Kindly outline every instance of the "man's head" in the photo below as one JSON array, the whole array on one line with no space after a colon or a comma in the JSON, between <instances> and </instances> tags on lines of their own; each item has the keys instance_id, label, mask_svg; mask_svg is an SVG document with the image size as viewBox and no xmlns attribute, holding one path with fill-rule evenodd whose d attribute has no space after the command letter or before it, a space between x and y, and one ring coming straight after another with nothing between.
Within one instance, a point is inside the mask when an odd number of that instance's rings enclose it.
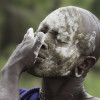
<instances>
[{"instance_id":1,"label":"man's head","mask_svg":"<svg viewBox=\"0 0 100 100\"><path fill-rule=\"evenodd\" d=\"M45 33L45 40L43 45L40 50L39 55L35 64L32 71L32 69L31 68L31 73L36 75L37 76L48 77L48 76L52 77L61 76L66 76L81 63L81 67L84 62L88 63L88 65L85 64L85 66L89 67L93 66L95 62L99 57L100 54L99 53L100 48L99 44L100 30L100 26L99 21L94 15L87 11L83 9L75 7L73 7L69 6L71 7L66 7L60 8L56 10L47 16L40 24L38 29L36 33L38 32L42 32ZM78 72L78 68L77 67L76 72ZM83 71L79 72L82 73Z\"/></svg>"}]
</instances>

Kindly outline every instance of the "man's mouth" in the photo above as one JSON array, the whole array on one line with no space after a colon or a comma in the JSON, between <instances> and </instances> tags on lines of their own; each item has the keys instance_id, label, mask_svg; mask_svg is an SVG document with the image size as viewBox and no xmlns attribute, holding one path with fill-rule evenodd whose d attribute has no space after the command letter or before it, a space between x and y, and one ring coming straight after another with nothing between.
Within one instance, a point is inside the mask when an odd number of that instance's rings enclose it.
<instances>
[{"instance_id":1,"label":"man's mouth","mask_svg":"<svg viewBox=\"0 0 100 100\"><path fill-rule=\"evenodd\" d=\"M43 62L48 56L47 52L45 50L45 54L43 50L43 52L40 51L36 60L36 62Z\"/></svg>"},{"instance_id":2,"label":"man's mouth","mask_svg":"<svg viewBox=\"0 0 100 100\"><path fill-rule=\"evenodd\" d=\"M46 57L44 53L40 52L38 55L38 59L39 58L45 59Z\"/></svg>"},{"instance_id":3,"label":"man's mouth","mask_svg":"<svg viewBox=\"0 0 100 100\"><path fill-rule=\"evenodd\" d=\"M44 59L39 57L36 58L36 63L39 63L44 61Z\"/></svg>"}]
</instances>

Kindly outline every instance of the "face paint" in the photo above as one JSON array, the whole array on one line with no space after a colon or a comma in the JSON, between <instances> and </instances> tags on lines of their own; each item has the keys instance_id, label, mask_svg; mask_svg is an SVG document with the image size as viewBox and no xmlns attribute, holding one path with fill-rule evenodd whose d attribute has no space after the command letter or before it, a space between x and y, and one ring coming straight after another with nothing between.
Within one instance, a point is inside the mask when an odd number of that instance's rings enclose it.
<instances>
[{"instance_id":1,"label":"face paint","mask_svg":"<svg viewBox=\"0 0 100 100\"><path fill-rule=\"evenodd\" d=\"M39 55L35 64L33 68L34 72L33 73L37 76L48 77L65 76L69 75L69 74L73 68L79 57L84 51L87 48L89 48L89 50L88 52L92 51L95 49L95 39L96 33L94 30L92 35L84 31L83 27L82 18L77 7L64 7L59 9L58 9L53 12L46 17L40 24L39 28L38 28L37 32L41 31L45 32L45 40L44 42L48 45L48 49L46 50L41 49ZM91 47L91 45L94 45L94 46Z\"/></svg>"},{"instance_id":2,"label":"face paint","mask_svg":"<svg viewBox=\"0 0 100 100\"><path fill-rule=\"evenodd\" d=\"M96 32L94 30L90 37L88 44L89 49L90 48L89 52L96 50L95 49L95 44Z\"/></svg>"}]
</instances>

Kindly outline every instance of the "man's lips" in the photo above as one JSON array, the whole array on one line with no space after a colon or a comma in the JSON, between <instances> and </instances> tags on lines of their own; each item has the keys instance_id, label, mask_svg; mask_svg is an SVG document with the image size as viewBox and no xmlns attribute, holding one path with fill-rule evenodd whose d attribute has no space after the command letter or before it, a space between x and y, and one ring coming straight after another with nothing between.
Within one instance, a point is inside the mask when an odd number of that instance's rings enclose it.
<instances>
[{"instance_id":1,"label":"man's lips","mask_svg":"<svg viewBox=\"0 0 100 100\"><path fill-rule=\"evenodd\" d=\"M40 58L46 59L49 55L48 50L46 50L40 49L40 51L38 55L39 59Z\"/></svg>"},{"instance_id":2,"label":"man's lips","mask_svg":"<svg viewBox=\"0 0 100 100\"><path fill-rule=\"evenodd\" d=\"M38 55L37 60L36 58L36 62L41 62L48 57L48 55L47 51L41 50Z\"/></svg>"},{"instance_id":3,"label":"man's lips","mask_svg":"<svg viewBox=\"0 0 100 100\"><path fill-rule=\"evenodd\" d=\"M41 51L38 55L39 58L45 59L46 57L47 56L43 53Z\"/></svg>"},{"instance_id":4,"label":"man's lips","mask_svg":"<svg viewBox=\"0 0 100 100\"><path fill-rule=\"evenodd\" d=\"M36 62L43 62L45 58L45 57L39 55L36 59Z\"/></svg>"},{"instance_id":5,"label":"man's lips","mask_svg":"<svg viewBox=\"0 0 100 100\"><path fill-rule=\"evenodd\" d=\"M36 59L36 63L41 62L45 59L38 57Z\"/></svg>"}]
</instances>

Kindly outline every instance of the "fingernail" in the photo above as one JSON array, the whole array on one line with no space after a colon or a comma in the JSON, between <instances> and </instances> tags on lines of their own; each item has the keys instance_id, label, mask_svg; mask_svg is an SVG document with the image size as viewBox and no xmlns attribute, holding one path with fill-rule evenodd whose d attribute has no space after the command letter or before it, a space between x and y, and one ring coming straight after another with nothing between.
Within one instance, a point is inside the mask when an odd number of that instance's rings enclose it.
<instances>
[{"instance_id":1,"label":"fingernail","mask_svg":"<svg viewBox=\"0 0 100 100\"><path fill-rule=\"evenodd\" d=\"M29 28L28 31L28 36L29 36L34 39L34 37L33 28Z\"/></svg>"},{"instance_id":2,"label":"fingernail","mask_svg":"<svg viewBox=\"0 0 100 100\"><path fill-rule=\"evenodd\" d=\"M30 33L34 33L34 32L33 28L29 28L27 32Z\"/></svg>"}]
</instances>

